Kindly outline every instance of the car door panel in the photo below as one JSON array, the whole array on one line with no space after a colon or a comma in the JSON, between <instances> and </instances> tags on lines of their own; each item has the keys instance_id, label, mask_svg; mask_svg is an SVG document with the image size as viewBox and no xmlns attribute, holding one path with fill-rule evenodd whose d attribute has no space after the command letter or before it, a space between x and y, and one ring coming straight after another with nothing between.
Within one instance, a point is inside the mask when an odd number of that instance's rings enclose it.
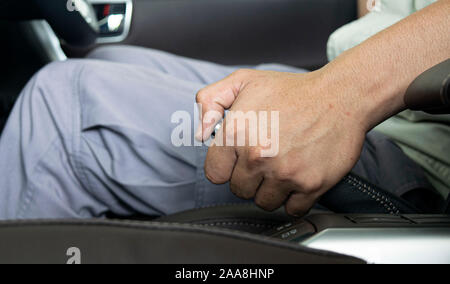
<instances>
[{"instance_id":1,"label":"car door panel","mask_svg":"<svg viewBox=\"0 0 450 284\"><path fill-rule=\"evenodd\" d=\"M352 0L134 0L132 23L129 35L121 44L137 45L166 51L181 55L229 65L246 65L275 62L313 69L321 66L327 62L326 53L326 43L330 34L339 27L356 18L356 2ZM83 56L88 51L66 47L67 52L71 55Z\"/></svg>"}]
</instances>

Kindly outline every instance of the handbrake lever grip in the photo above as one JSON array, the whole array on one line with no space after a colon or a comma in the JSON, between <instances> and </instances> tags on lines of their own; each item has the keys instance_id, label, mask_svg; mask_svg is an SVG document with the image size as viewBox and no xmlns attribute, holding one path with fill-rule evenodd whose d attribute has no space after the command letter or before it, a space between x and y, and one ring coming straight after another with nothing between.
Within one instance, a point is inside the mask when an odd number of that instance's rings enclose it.
<instances>
[{"instance_id":1,"label":"handbrake lever grip","mask_svg":"<svg viewBox=\"0 0 450 284\"><path fill-rule=\"evenodd\" d=\"M407 107L412 110L423 111L432 114L450 114L450 59L447 60L437 65L426 71L416 78L408 88L405 94L404 100Z\"/></svg>"}]
</instances>

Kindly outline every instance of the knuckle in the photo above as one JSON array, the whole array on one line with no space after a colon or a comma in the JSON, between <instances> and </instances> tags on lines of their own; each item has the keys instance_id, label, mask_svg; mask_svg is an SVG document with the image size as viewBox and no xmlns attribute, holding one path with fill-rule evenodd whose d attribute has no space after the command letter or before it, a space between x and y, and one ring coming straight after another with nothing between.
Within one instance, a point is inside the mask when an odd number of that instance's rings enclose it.
<instances>
[{"instance_id":1,"label":"knuckle","mask_svg":"<svg viewBox=\"0 0 450 284\"><path fill-rule=\"evenodd\" d=\"M248 158L247 156L248 163L250 167L256 167L260 165L265 161L264 157L261 156L261 154L260 150L255 148L251 148L248 153Z\"/></svg>"},{"instance_id":2,"label":"knuckle","mask_svg":"<svg viewBox=\"0 0 450 284\"><path fill-rule=\"evenodd\" d=\"M207 93L205 88L197 92L196 99L197 102L200 103L205 102L207 98Z\"/></svg>"},{"instance_id":3,"label":"knuckle","mask_svg":"<svg viewBox=\"0 0 450 284\"><path fill-rule=\"evenodd\" d=\"M314 193L318 191L322 188L324 184L324 180L321 174L312 172L304 176L297 182L301 188L305 193Z\"/></svg>"},{"instance_id":4,"label":"knuckle","mask_svg":"<svg viewBox=\"0 0 450 284\"><path fill-rule=\"evenodd\" d=\"M297 175L299 171L300 168L301 170L301 165L294 159L291 157L287 156L280 159L278 159L278 164L275 168L274 174L275 178L279 180L281 182L288 182L292 183Z\"/></svg>"},{"instance_id":5,"label":"knuckle","mask_svg":"<svg viewBox=\"0 0 450 284\"><path fill-rule=\"evenodd\" d=\"M245 69L240 69L234 72L233 72L232 76L239 78L242 78L248 76L250 73L251 75L252 70L251 69L247 69L243 68Z\"/></svg>"},{"instance_id":6,"label":"knuckle","mask_svg":"<svg viewBox=\"0 0 450 284\"><path fill-rule=\"evenodd\" d=\"M295 169L293 167L285 166L277 169L275 173L276 179L282 182L288 182L293 181L294 177L295 177L296 173Z\"/></svg>"}]
</instances>

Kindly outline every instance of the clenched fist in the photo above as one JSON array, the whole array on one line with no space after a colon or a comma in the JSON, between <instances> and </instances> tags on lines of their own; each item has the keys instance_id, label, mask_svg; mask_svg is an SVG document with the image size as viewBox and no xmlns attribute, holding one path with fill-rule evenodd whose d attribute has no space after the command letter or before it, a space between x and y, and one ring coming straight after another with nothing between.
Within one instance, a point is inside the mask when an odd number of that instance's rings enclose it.
<instances>
[{"instance_id":1,"label":"clenched fist","mask_svg":"<svg viewBox=\"0 0 450 284\"><path fill-rule=\"evenodd\" d=\"M285 205L288 214L298 216L305 214L313 205L317 199L349 173L359 158L366 133L371 128L369 105L359 98L354 89L344 89L326 78L323 71L318 71L307 74L299 74L249 70L239 70L221 81L207 87L197 94L197 102L202 106L203 126L197 135L198 139L207 140L226 110L230 111L208 152L205 167L206 176L212 182L218 184L229 182L233 193L244 199L254 199L256 204L263 209L271 211ZM236 126L236 121L231 119L233 113L250 113L268 113L268 123L258 123L256 133L254 128L256 124L245 121ZM251 136L261 132L268 133L270 138L264 143ZM278 124L274 126L270 116L275 113L278 115ZM268 148L276 150L274 155L263 154ZM237 137L243 137L240 144Z\"/></svg>"}]
</instances>

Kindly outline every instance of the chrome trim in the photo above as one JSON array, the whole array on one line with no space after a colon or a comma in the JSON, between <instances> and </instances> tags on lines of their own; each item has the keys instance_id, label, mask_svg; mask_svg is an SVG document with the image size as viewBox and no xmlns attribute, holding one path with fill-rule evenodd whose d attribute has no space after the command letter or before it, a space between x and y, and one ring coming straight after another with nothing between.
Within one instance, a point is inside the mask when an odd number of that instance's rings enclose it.
<instances>
[{"instance_id":1,"label":"chrome trim","mask_svg":"<svg viewBox=\"0 0 450 284\"><path fill-rule=\"evenodd\" d=\"M126 39L127 38L131 27L131 23L133 10L133 1L131 0L87 0L92 4L119 4L121 3L126 4L126 12L125 16L124 29L122 34L118 36L110 37L103 37L99 36L96 41L98 44L107 43L115 43L120 42Z\"/></svg>"},{"instance_id":2,"label":"chrome trim","mask_svg":"<svg viewBox=\"0 0 450 284\"><path fill-rule=\"evenodd\" d=\"M365 228L343 229L328 229L300 243L302 245L312 248L335 252L360 258L365 260L369 263L384 264L450 264L450 227L445 227L439 228Z\"/></svg>"},{"instance_id":3,"label":"chrome trim","mask_svg":"<svg viewBox=\"0 0 450 284\"><path fill-rule=\"evenodd\" d=\"M62 61L67 60L67 56L62 49L58 38L49 24L44 20L34 20L30 22L30 26L33 32L42 46L45 53L50 61Z\"/></svg>"}]
</instances>

